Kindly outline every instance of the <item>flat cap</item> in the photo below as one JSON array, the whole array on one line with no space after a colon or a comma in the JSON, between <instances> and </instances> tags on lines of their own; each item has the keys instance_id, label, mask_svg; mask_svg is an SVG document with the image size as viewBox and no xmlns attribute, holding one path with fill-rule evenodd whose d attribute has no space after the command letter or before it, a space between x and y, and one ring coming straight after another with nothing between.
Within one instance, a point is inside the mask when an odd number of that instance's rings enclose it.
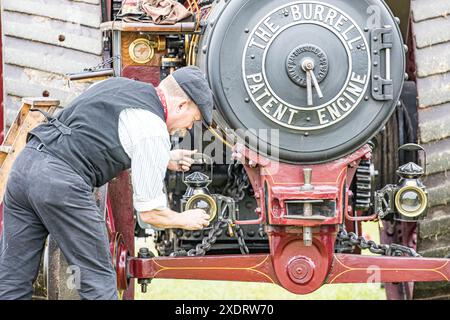
<instances>
[{"instance_id":1,"label":"flat cap","mask_svg":"<svg viewBox=\"0 0 450 320\"><path fill-rule=\"evenodd\" d=\"M191 99L198 107L202 115L204 121L207 125L211 125L212 121L213 106L214 104L212 90L211 90L204 74L198 67L192 66L188 66L176 70L172 75L178 84L183 90Z\"/></svg>"}]
</instances>

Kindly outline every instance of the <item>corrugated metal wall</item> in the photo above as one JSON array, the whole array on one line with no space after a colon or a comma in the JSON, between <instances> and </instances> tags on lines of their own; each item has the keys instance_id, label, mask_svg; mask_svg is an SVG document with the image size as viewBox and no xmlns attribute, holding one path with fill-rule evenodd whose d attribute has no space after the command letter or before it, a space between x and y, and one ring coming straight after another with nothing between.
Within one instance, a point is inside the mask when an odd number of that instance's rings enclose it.
<instances>
[{"instance_id":1,"label":"corrugated metal wall","mask_svg":"<svg viewBox=\"0 0 450 320\"><path fill-rule=\"evenodd\" d=\"M2 4L4 83L5 122L6 128L11 124L20 105L22 97L41 96L47 96L58 99L65 105L85 89L85 84L69 84L63 74L79 72L85 68L94 66L102 62L102 35L99 29L101 21L101 0L0 0Z\"/></svg>"}]
</instances>

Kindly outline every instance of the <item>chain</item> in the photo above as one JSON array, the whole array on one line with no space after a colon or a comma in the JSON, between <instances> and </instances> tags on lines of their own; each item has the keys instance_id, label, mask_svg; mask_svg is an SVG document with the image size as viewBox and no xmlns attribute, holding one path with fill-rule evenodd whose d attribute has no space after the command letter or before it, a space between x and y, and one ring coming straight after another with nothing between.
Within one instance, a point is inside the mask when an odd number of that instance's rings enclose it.
<instances>
[{"instance_id":1,"label":"chain","mask_svg":"<svg viewBox=\"0 0 450 320\"><path fill-rule=\"evenodd\" d=\"M113 62L115 60L120 58L120 56L118 55L116 55L112 57L107 59L99 64L93 67L85 68L84 71L96 71L101 69Z\"/></svg>"},{"instance_id":2,"label":"chain","mask_svg":"<svg viewBox=\"0 0 450 320\"><path fill-rule=\"evenodd\" d=\"M347 233L347 230L341 229L337 235L337 239L342 247L337 252L345 252L349 250L353 250L355 246L359 247L361 249L368 249L371 253L389 256L405 256L420 257L420 255L412 248L396 244L387 245L385 244L378 244L374 241L370 240L366 240L363 236L359 236L353 232Z\"/></svg>"},{"instance_id":3,"label":"chain","mask_svg":"<svg viewBox=\"0 0 450 320\"><path fill-rule=\"evenodd\" d=\"M236 238L237 238L241 253L244 254L250 254L249 249L246 244L245 241L244 234L242 229L239 225L235 224L234 226Z\"/></svg>"},{"instance_id":4,"label":"chain","mask_svg":"<svg viewBox=\"0 0 450 320\"><path fill-rule=\"evenodd\" d=\"M204 256L211 248L222 234L224 229L228 226L228 221L221 218L219 218L208 233L208 235L203 238L201 243L197 244L195 248L188 251L184 250L175 251L169 256Z\"/></svg>"},{"instance_id":5,"label":"chain","mask_svg":"<svg viewBox=\"0 0 450 320\"><path fill-rule=\"evenodd\" d=\"M243 166L236 161L234 163L230 164L228 168L228 177L227 182L223 190L223 193L233 198L237 202L242 200L245 196L245 190L250 186L250 182L247 174Z\"/></svg>"}]
</instances>

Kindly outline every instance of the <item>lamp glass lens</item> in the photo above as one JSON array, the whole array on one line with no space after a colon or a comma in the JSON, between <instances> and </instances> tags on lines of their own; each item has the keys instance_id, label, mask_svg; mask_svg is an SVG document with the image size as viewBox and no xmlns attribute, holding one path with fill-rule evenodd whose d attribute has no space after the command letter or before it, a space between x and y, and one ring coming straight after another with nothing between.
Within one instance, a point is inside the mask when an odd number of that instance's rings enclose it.
<instances>
[{"instance_id":1,"label":"lamp glass lens","mask_svg":"<svg viewBox=\"0 0 450 320\"><path fill-rule=\"evenodd\" d=\"M401 196L401 205L404 210L409 212L413 212L419 210L422 204L422 200L420 195L417 192L413 191L406 191L408 192L404 192Z\"/></svg>"},{"instance_id":2,"label":"lamp glass lens","mask_svg":"<svg viewBox=\"0 0 450 320\"><path fill-rule=\"evenodd\" d=\"M207 214L211 216L211 207L209 203L205 200L200 198L201 199L194 200L191 206L191 209L201 209L205 210Z\"/></svg>"}]
</instances>

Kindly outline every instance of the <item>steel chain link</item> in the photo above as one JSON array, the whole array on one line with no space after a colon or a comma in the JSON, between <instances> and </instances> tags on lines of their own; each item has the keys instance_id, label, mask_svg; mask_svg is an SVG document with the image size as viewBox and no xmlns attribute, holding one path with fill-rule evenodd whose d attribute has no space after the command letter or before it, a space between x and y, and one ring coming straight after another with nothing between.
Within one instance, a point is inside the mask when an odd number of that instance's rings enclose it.
<instances>
[{"instance_id":1,"label":"steel chain link","mask_svg":"<svg viewBox=\"0 0 450 320\"><path fill-rule=\"evenodd\" d=\"M201 243L197 244L195 248L188 251L184 250L179 250L174 252L169 255L172 256L201 256L205 255L207 251L209 251L214 244L217 240L217 238L221 236L223 232L224 228L228 227L228 221L221 218L219 218L208 233L208 235L203 238Z\"/></svg>"},{"instance_id":2,"label":"steel chain link","mask_svg":"<svg viewBox=\"0 0 450 320\"><path fill-rule=\"evenodd\" d=\"M242 229L239 225L235 225L234 227L235 231L236 238L237 238L241 253L244 254L249 254L250 252L245 242L244 234Z\"/></svg>"},{"instance_id":3,"label":"steel chain link","mask_svg":"<svg viewBox=\"0 0 450 320\"><path fill-rule=\"evenodd\" d=\"M243 200L245 196L245 190L250 186L250 182L247 174L243 166L236 161L234 163L229 165L227 173L228 177L227 182L223 190L224 194L229 196L233 198L237 202Z\"/></svg>"},{"instance_id":4,"label":"steel chain link","mask_svg":"<svg viewBox=\"0 0 450 320\"><path fill-rule=\"evenodd\" d=\"M396 244L392 244L388 245L384 244L378 244L372 240L366 240L363 236L359 236L352 232L347 233L346 230L341 229L337 235L337 239L344 248L344 249L340 251L348 250L352 250L356 246L362 249L368 249L371 253L389 256L403 256L405 255L415 257L420 257L420 255L412 248Z\"/></svg>"}]
</instances>

